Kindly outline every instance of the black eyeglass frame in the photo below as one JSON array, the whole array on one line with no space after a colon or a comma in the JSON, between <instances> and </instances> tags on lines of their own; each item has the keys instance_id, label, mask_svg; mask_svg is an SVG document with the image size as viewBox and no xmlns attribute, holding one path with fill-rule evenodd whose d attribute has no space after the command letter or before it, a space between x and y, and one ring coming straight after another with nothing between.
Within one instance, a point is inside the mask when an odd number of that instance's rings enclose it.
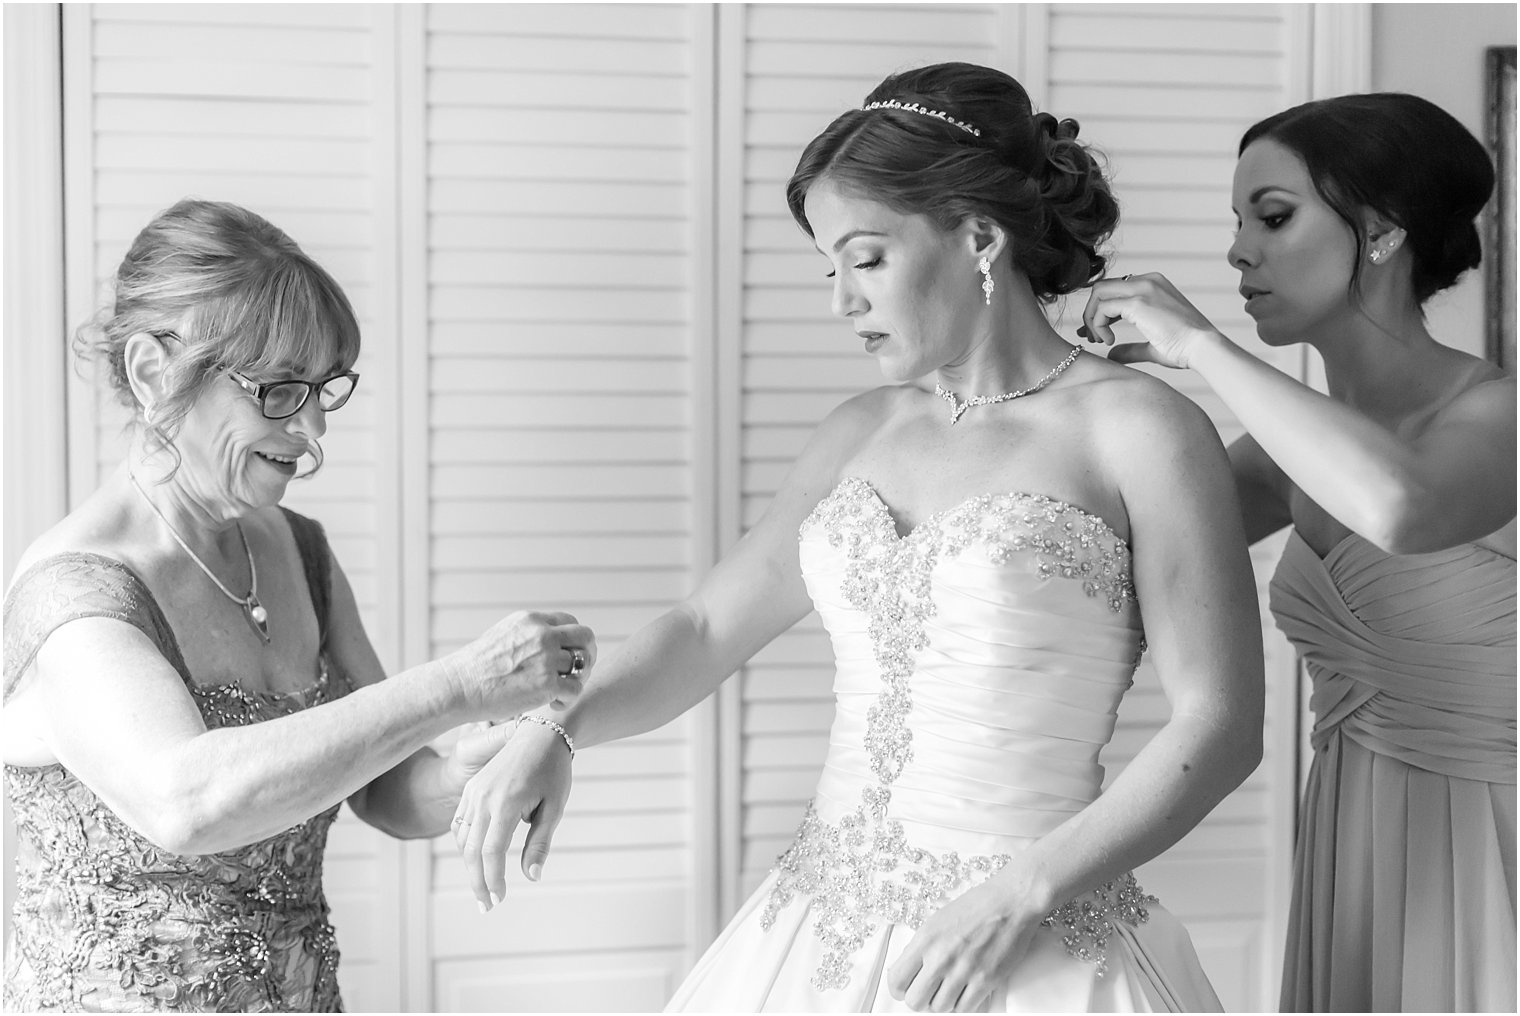
<instances>
[{"instance_id":1,"label":"black eyeglass frame","mask_svg":"<svg viewBox=\"0 0 1520 1016\"><path fill-rule=\"evenodd\" d=\"M343 407L356 389L360 377L359 373L352 371L341 372L320 381L293 379L261 383L255 381L238 371L228 370L227 375L260 404L261 413L267 419L277 420L286 419L299 413L314 393L318 395L318 404L324 413L334 411ZM267 397L276 387L300 385L306 389L290 412L274 416L268 410ZM348 379L352 382L348 391L331 406L321 406L320 391L328 384L339 379ZM183 344L184 340L175 331L152 332L157 337L167 337Z\"/></svg>"},{"instance_id":2,"label":"black eyeglass frame","mask_svg":"<svg viewBox=\"0 0 1520 1016\"><path fill-rule=\"evenodd\" d=\"M228 371L228 376L260 403L261 412L266 419L286 419L299 413L314 393L319 395L318 404L323 412L331 412L343 407L356 389L359 378L358 372L349 371L340 373L320 381L308 381L296 379L262 383L256 382L237 371ZM275 388L301 384L306 389L294 407L289 412L278 415L270 414L267 404L267 397ZM320 390L331 382L345 378L351 380L351 387L332 406L321 406Z\"/></svg>"}]
</instances>

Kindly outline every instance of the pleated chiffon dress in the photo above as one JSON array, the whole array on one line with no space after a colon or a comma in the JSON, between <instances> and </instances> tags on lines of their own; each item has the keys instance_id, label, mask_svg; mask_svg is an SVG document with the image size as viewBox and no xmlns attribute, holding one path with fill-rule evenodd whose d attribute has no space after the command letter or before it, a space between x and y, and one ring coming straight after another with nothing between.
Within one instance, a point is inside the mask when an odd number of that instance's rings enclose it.
<instances>
[{"instance_id":1,"label":"pleated chiffon dress","mask_svg":"<svg viewBox=\"0 0 1520 1016\"><path fill-rule=\"evenodd\" d=\"M1389 555L1353 533L1321 559L1295 531L1270 586L1275 620L1300 653L1313 683L1313 762L1302 811L1281 1000L1282 1011L1516 1011L1516 561L1487 548L1471 544L1428 555Z\"/></svg>"}]
</instances>

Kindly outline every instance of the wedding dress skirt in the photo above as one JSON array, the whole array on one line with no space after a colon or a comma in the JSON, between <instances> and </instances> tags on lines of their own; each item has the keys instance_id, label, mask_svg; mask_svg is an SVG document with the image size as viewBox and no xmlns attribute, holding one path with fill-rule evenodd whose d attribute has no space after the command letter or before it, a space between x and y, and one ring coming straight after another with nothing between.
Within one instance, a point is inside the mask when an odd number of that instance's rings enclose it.
<instances>
[{"instance_id":1,"label":"wedding dress skirt","mask_svg":"<svg viewBox=\"0 0 1520 1016\"><path fill-rule=\"evenodd\" d=\"M1144 647L1127 548L1102 520L1066 503L1024 493L984 495L940 513L900 538L885 504L863 480L846 479L815 508L800 530L800 563L807 586L831 639L836 659L836 715L820 783L791 848L694 969L668 1006L673 1011L880 1011L905 1009L888 994L885 975L924 920L946 902L977 886L1098 796L1104 773L1097 761ZM1213 1011L1220 1008L1183 927L1127 875L1088 892L1055 911L990 1002L993 1011Z\"/></svg>"},{"instance_id":2,"label":"wedding dress skirt","mask_svg":"<svg viewBox=\"0 0 1520 1016\"><path fill-rule=\"evenodd\" d=\"M1322 559L1294 532L1271 585L1271 606L1279 625L1298 650L1313 681L1314 755L1299 831L1282 998L1282 1011L1516 1011L1516 562L1484 547L1467 545L1432 554L1394 556L1351 534Z\"/></svg>"}]
</instances>

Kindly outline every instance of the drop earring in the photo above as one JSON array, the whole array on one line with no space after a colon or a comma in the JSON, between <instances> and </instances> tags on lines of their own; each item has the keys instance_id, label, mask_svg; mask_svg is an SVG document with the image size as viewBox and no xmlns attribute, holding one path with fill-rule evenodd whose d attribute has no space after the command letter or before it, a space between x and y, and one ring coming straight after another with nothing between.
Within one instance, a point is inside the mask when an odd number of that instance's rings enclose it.
<instances>
[{"instance_id":1,"label":"drop earring","mask_svg":"<svg viewBox=\"0 0 1520 1016\"><path fill-rule=\"evenodd\" d=\"M977 267L984 277L981 286L985 299L985 304L990 306L991 300L991 296L994 290L995 286L990 274L990 262L984 255L980 260Z\"/></svg>"}]
</instances>

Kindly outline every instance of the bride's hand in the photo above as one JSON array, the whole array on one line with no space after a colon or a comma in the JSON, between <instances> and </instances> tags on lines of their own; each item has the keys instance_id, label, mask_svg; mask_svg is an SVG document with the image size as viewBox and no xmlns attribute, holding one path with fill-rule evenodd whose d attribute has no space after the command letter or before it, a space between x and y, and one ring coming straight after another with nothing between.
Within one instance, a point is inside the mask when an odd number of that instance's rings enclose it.
<instances>
[{"instance_id":1,"label":"bride's hand","mask_svg":"<svg viewBox=\"0 0 1520 1016\"><path fill-rule=\"evenodd\" d=\"M888 971L888 988L892 996L916 1011L949 1012L976 1012L984 1009L992 992L1007 979L1026 951L1043 915L1022 913L989 884L968 891L935 912L919 928L896 963Z\"/></svg>"},{"instance_id":2,"label":"bride's hand","mask_svg":"<svg viewBox=\"0 0 1520 1016\"><path fill-rule=\"evenodd\" d=\"M461 854L469 884L483 912L505 897L505 860L519 821L530 824L521 855L521 869L530 880L538 880L572 785L568 747L554 730L538 723L519 724L503 748L466 782L452 825L455 842Z\"/></svg>"},{"instance_id":3,"label":"bride's hand","mask_svg":"<svg viewBox=\"0 0 1520 1016\"><path fill-rule=\"evenodd\" d=\"M1172 368L1186 369L1196 348L1211 337L1223 338L1208 319L1200 312L1161 274L1148 274L1101 280L1092 286L1077 334L1091 341L1113 345L1115 340L1111 324L1124 319L1138 330L1145 341L1113 346L1108 359L1122 363L1149 362Z\"/></svg>"}]
</instances>

